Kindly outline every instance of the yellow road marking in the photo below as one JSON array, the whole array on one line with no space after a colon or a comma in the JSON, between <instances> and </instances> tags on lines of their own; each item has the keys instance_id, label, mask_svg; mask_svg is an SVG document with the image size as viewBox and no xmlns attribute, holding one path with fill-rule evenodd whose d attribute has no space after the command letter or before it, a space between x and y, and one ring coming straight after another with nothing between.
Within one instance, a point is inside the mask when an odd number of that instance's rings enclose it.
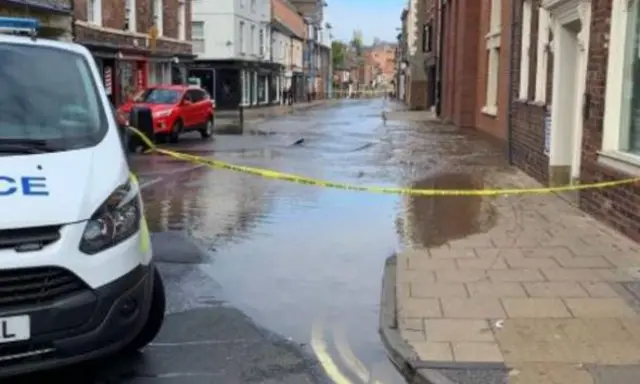
<instances>
[{"instance_id":1,"label":"yellow road marking","mask_svg":"<svg viewBox=\"0 0 640 384\"><path fill-rule=\"evenodd\" d=\"M319 320L313 323L311 331L311 347L323 368L332 381L337 384L353 384L350 379L349 379L342 373L333 360L328 351L327 345L324 339L323 323Z\"/></svg>"},{"instance_id":2,"label":"yellow road marking","mask_svg":"<svg viewBox=\"0 0 640 384\"><path fill-rule=\"evenodd\" d=\"M371 375L363 362L356 357L348 343L346 335L346 328L342 325L337 325L334 329L334 340L337 351L341 358L350 370L361 380L365 383L368 383L383 384L377 380L371 381Z\"/></svg>"}]
</instances>

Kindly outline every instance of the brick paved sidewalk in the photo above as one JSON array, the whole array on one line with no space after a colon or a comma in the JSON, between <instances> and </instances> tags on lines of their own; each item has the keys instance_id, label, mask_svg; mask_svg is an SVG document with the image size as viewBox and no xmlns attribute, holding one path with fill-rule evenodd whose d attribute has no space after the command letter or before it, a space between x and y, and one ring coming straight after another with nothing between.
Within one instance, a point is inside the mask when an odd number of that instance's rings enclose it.
<instances>
[{"instance_id":1,"label":"brick paved sidewalk","mask_svg":"<svg viewBox=\"0 0 640 384\"><path fill-rule=\"evenodd\" d=\"M497 223L489 231L450 241L441 247L408 249L396 257L396 295L397 323L402 337L413 349L421 362L414 362L415 366L431 367L445 383L590 384L594 383L627 384L640 383L640 317L635 309L640 307L634 295L640 296L640 249L637 244L609 229L553 194L541 195L509 196L483 200L492 211ZM495 174L490 182L494 185L523 187L540 186L522 173ZM489 378L473 371L504 367L503 376ZM462 220L453 216L449 220Z\"/></svg>"}]
</instances>

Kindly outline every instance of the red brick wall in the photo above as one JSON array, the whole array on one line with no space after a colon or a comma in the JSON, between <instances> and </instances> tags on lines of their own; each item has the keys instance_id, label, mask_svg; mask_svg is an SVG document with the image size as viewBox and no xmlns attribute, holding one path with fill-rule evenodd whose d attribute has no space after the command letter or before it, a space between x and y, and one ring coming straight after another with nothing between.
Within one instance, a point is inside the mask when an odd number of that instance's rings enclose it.
<instances>
[{"instance_id":1,"label":"red brick wall","mask_svg":"<svg viewBox=\"0 0 640 384\"><path fill-rule=\"evenodd\" d=\"M306 33L306 26L302 16L299 15L294 7L287 4L282 0L271 0L272 12L272 17L277 18L286 25L300 37L305 37Z\"/></svg>"},{"instance_id":2,"label":"red brick wall","mask_svg":"<svg viewBox=\"0 0 640 384\"><path fill-rule=\"evenodd\" d=\"M444 9L446 19L445 24L443 62L443 74L444 82L442 91L443 95L443 108L442 117L461 127L476 127L477 92L476 87L478 72L478 62L477 57L479 37L482 32L480 28L481 1L463 0L453 0Z\"/></svg>"},{"instance_id":3,"label":"red brick wall","mask_svg":"<svg viewBox=\"0 0 640 384\"><path fill-rule=\"evenodd\" d=\"M480 28L477 63L478 63L476 84L477 96L477 102L475 110L476 127L481 130L501 140L507 140L507 128L510 82L511 34L510 36L511 16L513 1L502 1L501 22L500 50L497 104L497 116L492 116L481 112L486 103L488 60L488 54L485 37L490 31L491 0L480 0L481 5Z\"/></svg>"},{"instance_id":4,"label":"red brick wall","mask_svg":"<svg viewBox=\"0 0 640 384\"><path fill-rule=\"evenodd\" d=\"M601 149L608 51L605 37L609 32L609 20L611 12L612 0L601 0L592 2L592 16L587 77L587 91L591 96L590 115L584 122L583 144L581 178L584 183L588 183L626 178L631 176L601 165L597 163L597 152ZM635 240L640 242L640 185L636 184L612 189L594 189L582 191L580 195L580 205L582 209L612 226L616 229Z\"/></svg>"},{"instance_id":5,"label":"red brick wall","mask_svg":"<svg viewBox=\"0 0 640 384\"><path fill-rule=\"evenodd\" d=\"M125 49L138 50L144 50L143 45L132 43L138 36L124 32L125 0L102 0L102 27L110 29L118 30L118 33L111 32L95 28L79 25L76 31L77 41L98 43L105 42L120 46ZM177 40L178 36L178 0L163 0L163 36ZM149 0L137 0L136 18L138 34L146 34L152 26L150 4ZM159 38L156 46L159 51L171 53L191 53L191 44L167 40ZM74 13L77 20L87 21L87 0L76 0ZM186 41L190 40L191 30L191 0L186 0L185 8L186 24Z\"/></svg>"}]
</instances>

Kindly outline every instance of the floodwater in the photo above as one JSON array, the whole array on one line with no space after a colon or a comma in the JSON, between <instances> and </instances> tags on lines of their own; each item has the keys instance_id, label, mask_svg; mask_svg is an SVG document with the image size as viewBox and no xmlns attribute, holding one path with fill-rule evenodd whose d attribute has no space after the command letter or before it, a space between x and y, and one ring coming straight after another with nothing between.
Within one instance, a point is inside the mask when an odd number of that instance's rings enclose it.
<instances>
[{"instance_id":1,"label":"floodwater","mask_svg":"<svg viewBox=\"0 0 640 384\"><path fill-rule=\"evenodd\" d=\"M405 382L387 359L378 334L381 277L385 259L403 246L431 246L486 230L492 226L495 216L489 203L480 197L416 197L335 190L275 180L219 169L211 169L148 155L136 161L137 167L144 170L144 196L150 229L155 232L178 231L186 233L207 252L208 258L200 262L199 268L219 284L218 298L240 309L260 325L306 346L311 351L324 350L338 370L353 383L373 382L392 384ZM503 157L498 148L482 137L434 122L412 121L390 100L347 100L335 106L310 110L260 123L258 128L264 135L218 137L215 143L186 138L175 149L245 165L266 168L322 179L364 185L459 189L482 188L485 166L504 167ZM386 119L381 116L383 110L391 111ZM211 296L211 292L201 292L203 298Z\"/></svg>"}]
</instances>

